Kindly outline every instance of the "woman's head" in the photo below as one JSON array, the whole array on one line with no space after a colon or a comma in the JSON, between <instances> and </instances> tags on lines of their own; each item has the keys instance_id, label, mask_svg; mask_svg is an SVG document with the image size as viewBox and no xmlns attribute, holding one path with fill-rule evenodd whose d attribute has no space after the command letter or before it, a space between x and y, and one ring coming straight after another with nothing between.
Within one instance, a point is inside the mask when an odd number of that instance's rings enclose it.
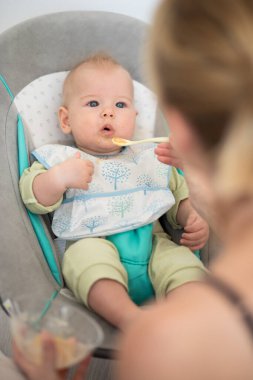
<instances>
[{"instance_id":1,"label":"woman's head","mask_svg":"<svg viewBox=\"0 0 253 380\"><path fill-rule=\"evenodd\" d=\"M209 152L215 152L216 170L220 188L236 197L240 197L242 191L250 188L253 196L253 183L249 183L249 171L253 172L253 18L253 0L163 0L157 12L151 36L151 64L153 79L163 106L172 116L174 122L173 112L178 112L188 127L188 133L197 137L201 142L202 148ZM235 190L235 173L240 168L240 183ZM248 171L243 171L246 165Z\"/></svg>"}]
</instances>

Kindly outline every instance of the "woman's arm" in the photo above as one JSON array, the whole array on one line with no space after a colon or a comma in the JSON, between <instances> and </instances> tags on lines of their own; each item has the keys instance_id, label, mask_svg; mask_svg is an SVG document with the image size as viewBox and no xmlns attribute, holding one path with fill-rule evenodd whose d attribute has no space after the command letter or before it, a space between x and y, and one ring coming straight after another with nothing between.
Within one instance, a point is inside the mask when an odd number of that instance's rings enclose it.
<instances>
[{"instance_id":1,"label":"woman's arm","mask_svg":"<svg viewBox=\"0 0 253 380\"><path fill-rule=\"evenodd\" d=\"M121 340L119 351L119 362L117 380L225 380L251 379L253 374L252 351L252 344L249 333L238 316L237 310L225 301L221 296L205 285L198 283L192 283L180 287L172 291L164 302L151 306L145 310L139 318L133 322Z\"/></svg>"}]
</instances>

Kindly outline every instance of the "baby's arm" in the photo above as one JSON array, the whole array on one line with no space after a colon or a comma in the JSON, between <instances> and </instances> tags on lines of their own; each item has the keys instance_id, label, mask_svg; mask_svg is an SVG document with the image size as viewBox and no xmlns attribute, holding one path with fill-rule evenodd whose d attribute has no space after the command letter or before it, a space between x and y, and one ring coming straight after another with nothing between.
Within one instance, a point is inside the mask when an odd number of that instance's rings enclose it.
<instances>
[{"instance_id":1,"label":"baby's arm","mask_svg":"<svg viewBox=\"0 0 253 380\"><path fill-rule=\"evenodd\" d=\"M59 201L52 205L47 207L39 203L35 197L33 191L33 182L35 177L40 175L46 172L47 170L42 164L37 161L35 161L29 168L25 169L20 179L19 186L22 199L27 209L33 213L38 214L44 214L48 213L53 212L59 207L62 201L62 196Z\"/></svg>"},{"instance_id":2,"label":"baby's arm","mask_svg":"<svg viewBox=\"0 0 253 380\"><path fill-rule=\"evenodd\" d=\"M209 229L207 224L199 215L193 207L189 199L189 193L187 185L185 180L183 176L178 173L176 169L172 166L169 186L174 196L175 200L175 205L168 211L166 217L174 229L184 227L184 232L180 241L180 243L184 245L189 247L192 251L202 248L205 244L208 238L209 234Z\"/></svg>"},{"instance_id":3,"label":"baby's arm","mask_svg":"<svg viewBox=\"0 0 253 380\"><path fill-rule=\"evenodd\" d=\"M49 169L45 172L35 177L33 183L33 191L34 195L38 202L44 206L49 206L55 204L61 198L65 191L69 188L76 188L86 190L88 189L88 184L92 179L93 169L93 165L90 161L81 159L78 151L74 156L55 166Z\"/></svg>"},{"instance_id":4,"label":"baby's arm","mask_svg":"<svg viewBox=\"0 0 253 380\"><path fill-rule=\"evenodd\" d=\"M20 180L20 191L24 203L29 210L35 213L42 214L54 211L60 205L63 194L68 187L76 188L87 189L93 173L93 165L90 161L80 159L80 153L79 153L60 164L47 170L38 162L34 162L32 166L25 170Z\"/></svg>"}]
</instances>

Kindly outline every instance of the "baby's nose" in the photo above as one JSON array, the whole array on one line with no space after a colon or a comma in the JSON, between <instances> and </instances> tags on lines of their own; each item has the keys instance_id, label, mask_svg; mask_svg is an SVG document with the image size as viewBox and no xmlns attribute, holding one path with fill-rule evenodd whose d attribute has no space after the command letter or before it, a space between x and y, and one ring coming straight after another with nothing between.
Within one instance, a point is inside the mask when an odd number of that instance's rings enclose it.
<instances>
[{"instance_id":1,"label":"baby's nose","mask_svg":"<svg viewBox=\"0 0 253 380\"><path fill-rule=\"evenodd\" d=\"M109 109L111 110L107 109L109 110L104 110L102 113L102 117L105 118L109 117L110 118L114 118L114 114L113 110Z\"/></svg>"}]
</instances>

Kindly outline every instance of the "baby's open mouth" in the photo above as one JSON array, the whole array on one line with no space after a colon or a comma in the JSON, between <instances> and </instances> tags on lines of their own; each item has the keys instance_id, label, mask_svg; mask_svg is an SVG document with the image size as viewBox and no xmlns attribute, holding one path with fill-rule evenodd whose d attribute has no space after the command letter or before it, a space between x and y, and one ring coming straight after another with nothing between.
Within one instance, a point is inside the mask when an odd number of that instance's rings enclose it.
<instances>
[{"instance_id":1,"label":"baby's open mouth","mask_svg":"<svg viewBox=\"0 0 253 380\"><path fill-rule=\"evenodd\" d=\"M105 124L101 129L101 133L105 136L111 137L113 136L115 132L113 127L109 124Z\"/></svg>"}]
</instances>

